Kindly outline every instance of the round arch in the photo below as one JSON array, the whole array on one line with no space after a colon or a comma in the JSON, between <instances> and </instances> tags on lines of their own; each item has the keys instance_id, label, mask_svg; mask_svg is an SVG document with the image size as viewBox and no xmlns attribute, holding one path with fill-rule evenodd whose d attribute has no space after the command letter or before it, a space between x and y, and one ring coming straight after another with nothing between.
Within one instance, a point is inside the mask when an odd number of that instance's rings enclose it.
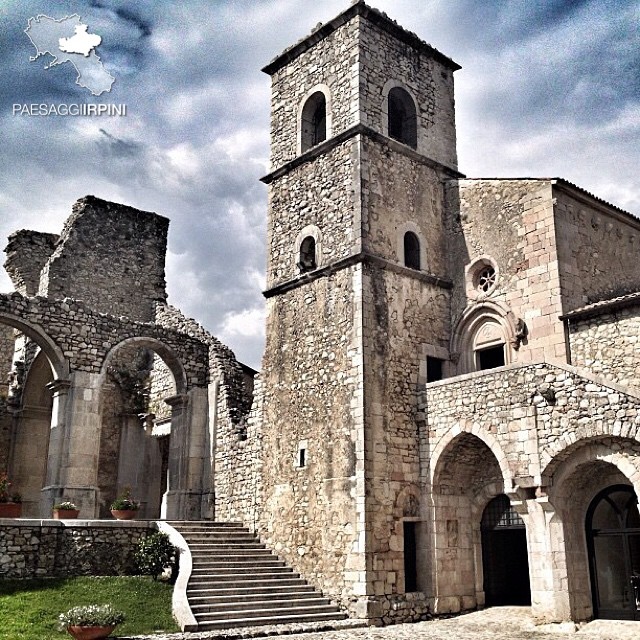
<instances>
[{"instance_id":1,"label":"round arch","mask_svg":"<svg viewBox=\"0 0 640 640\"><path fill-rule=\"evenodd\" d=\"M68 379L70 372L70 366L61 349L49 335L38 325L14 315L6 312L0 312L0 324L4 324L12 327L20 331L35 342L46 356L53 373L55 379Z\"/></svg>"},{"instance_id":2,"label":"round arch","mask_svg":"<svg viewBox=\"0 0 640 640\"><path fill-rule=\"evenodd\" d=\"M386 82L382 90L382 103L381 107L382 119L382 131L384 135L397 140L415 149L419 147L418 122L420 111L419 106L412 89L402 82L396 79L391 79ZM392 92L396 95L400 102L404 104L405 114L409 121L402 126L402 136L394 135L390 130L389 124L390 104L390 95Z\"/></svg>"},{"instance_id":3,"label":"round arch","mask_svg":"<svg viewBox=\"0 0 640 640\"><path fill-rule=\"evenodd\" d=\"M169 347L158 339L140 336L123 340L114 346L109 352L103 362L100 373L101 380L104 380L109 366L115 355L121 348L131 346L151 349L161 357L173 375L176 387L176 394L179 395L185 394L187 390L187 376L183 365L177 354Z\"/></svg>"},{"instance_id":4,"label":"round arch","mask_svg":"<svg viewBox=\"0 0 640 640\"><path fill-rule=\"evenodd\" d=\"M324 113L325 117L324 132L324 140L328 140L332 135L332 120L331 97L331 91L328 85L324 84L318 84L307 91L300 101L298 108L297 119L297 153L298 155L308 150L310 147L306 146L305 139L305 117L313 99L316 94L321 94L320 99L324 95Z\"/></svg>"}]
</instances>

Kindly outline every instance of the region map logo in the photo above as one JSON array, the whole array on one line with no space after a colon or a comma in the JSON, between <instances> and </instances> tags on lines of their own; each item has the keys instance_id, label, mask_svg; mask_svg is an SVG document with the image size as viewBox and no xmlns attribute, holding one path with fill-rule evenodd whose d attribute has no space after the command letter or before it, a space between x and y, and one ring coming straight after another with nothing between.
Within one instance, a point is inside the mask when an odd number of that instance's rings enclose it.
<instances>
[{"instance_id":1,"label":"region map logo","mask_svg":"<svg viewBox=\"0 0 640 640\"><path fill-rule=\"evenodd\" d=\"M27 27L24 31L35 48L36 54L28 58L34 62L46 56L45 70L65 64L71 65L76 73L75 84L96 96L110 92L115 79L106 69L95 50L102 42L102 36L89 32L89 26L83 22L77 13L60 19L56 19L40 13L37 17L29 18ZM13 103L13 116L126 116L126 104L113 104L81 102L75 104L59 103Z\"/></svg>"},{"instance_id":2,"label":"region map logo","mask_svg":"<svg viewBox=\"0 0 640 640\"><path fill-rule=\"evenodd\" d=\"M28 26L25 32L33 44L36 50L36 55L29 58L32 62L47 54L53 57L53 61L43 67L47 70L55 66L70 63L77 71L76 84L89 90L93 95L98 96L111 90L115 78L107 72L94 49L102 42L101 36L88 32L88 25L82 23L79 15L75 14L58 20L45 15L39 15L28 20Z\"/></svg>"}]
</instances>

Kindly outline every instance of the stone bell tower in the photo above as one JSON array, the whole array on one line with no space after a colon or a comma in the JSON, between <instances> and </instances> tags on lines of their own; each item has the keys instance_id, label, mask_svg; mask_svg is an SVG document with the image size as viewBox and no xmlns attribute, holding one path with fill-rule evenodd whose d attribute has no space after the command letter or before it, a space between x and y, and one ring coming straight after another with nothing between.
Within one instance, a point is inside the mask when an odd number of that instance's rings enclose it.
<instances>
[{"instance_id":1,"label":"stone bell tower","mask_svg":"<svg viewBox=\"0 0 640 640\"><path fill-rule=\"evenodd\" d=\"M427 473L421 464L416 393L418 384L427 378L427 358L439 362L448 358L450 282L446 273L443 180L458 176L455 140L453 73L459 66L376 10L359 1L284 52L263 69L272 79L271 171L263 180L269 187L267 298L267 340L263 366L261 533L301 574L362 618L387 619L406 605L406 591L415 590L415 568L405 577L405 555L413 553L420 565L420 530L404 523L418 520Z\"/></svg>"}]
</instances>

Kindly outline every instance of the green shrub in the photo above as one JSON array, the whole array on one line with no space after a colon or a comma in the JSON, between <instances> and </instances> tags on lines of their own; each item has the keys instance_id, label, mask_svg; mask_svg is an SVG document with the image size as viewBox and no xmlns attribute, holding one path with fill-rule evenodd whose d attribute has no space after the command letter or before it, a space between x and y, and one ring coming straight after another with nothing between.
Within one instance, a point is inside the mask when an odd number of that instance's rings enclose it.
<instances>
[{"instance_id":1,"label":"green shrub","mask_svg":"<svg viewBox=\"0 0 640 640\"><path fill-rule=\"evenodd\" d=\"M157 532L142 538L138 543L138 547L135 553L134 558L138 570L141 574L150 575L155 579L167 568L171 568L172 574L172 578L175 573L175 568L177 557L176 549L170 541L168 534Z\"/></svg>"},{"instance_id":2,"label":"green shrub","mask_svg":"<svg viewBox=\"0 0 640 640\"><path fill-rule=\"evenodd\" d=\"M100 605L92 604L94 605L78 606L73 608L64 613L59 615L59 629L63 630L70 626L107 626L116 625L122 623L125 619L124 613L115 609L109 604Z\"/></svg>"}]
</instances>

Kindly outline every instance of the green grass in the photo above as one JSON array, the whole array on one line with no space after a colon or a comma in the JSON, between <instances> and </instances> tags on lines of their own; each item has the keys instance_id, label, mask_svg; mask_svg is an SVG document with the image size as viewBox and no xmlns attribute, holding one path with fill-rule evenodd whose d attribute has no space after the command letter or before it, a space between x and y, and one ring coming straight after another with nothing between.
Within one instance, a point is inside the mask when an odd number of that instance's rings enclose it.
<instances>
[{"instance_id":1,"label":"green grass","mask_svg":"<svg viewBox=\"0 0 640 640\"><path fill-rule=\"evenodd\" d=\"M0 580L0 640L51 640L70 639L69 634L57 630L58 615L76 605L99 604L108 603L125 612L126 621L117 627L111 637L180 631L171 614L171 602L172 586L155 581L148 577L130 577L86 577L25 580Z\"/></svg>"}]
</instances>

